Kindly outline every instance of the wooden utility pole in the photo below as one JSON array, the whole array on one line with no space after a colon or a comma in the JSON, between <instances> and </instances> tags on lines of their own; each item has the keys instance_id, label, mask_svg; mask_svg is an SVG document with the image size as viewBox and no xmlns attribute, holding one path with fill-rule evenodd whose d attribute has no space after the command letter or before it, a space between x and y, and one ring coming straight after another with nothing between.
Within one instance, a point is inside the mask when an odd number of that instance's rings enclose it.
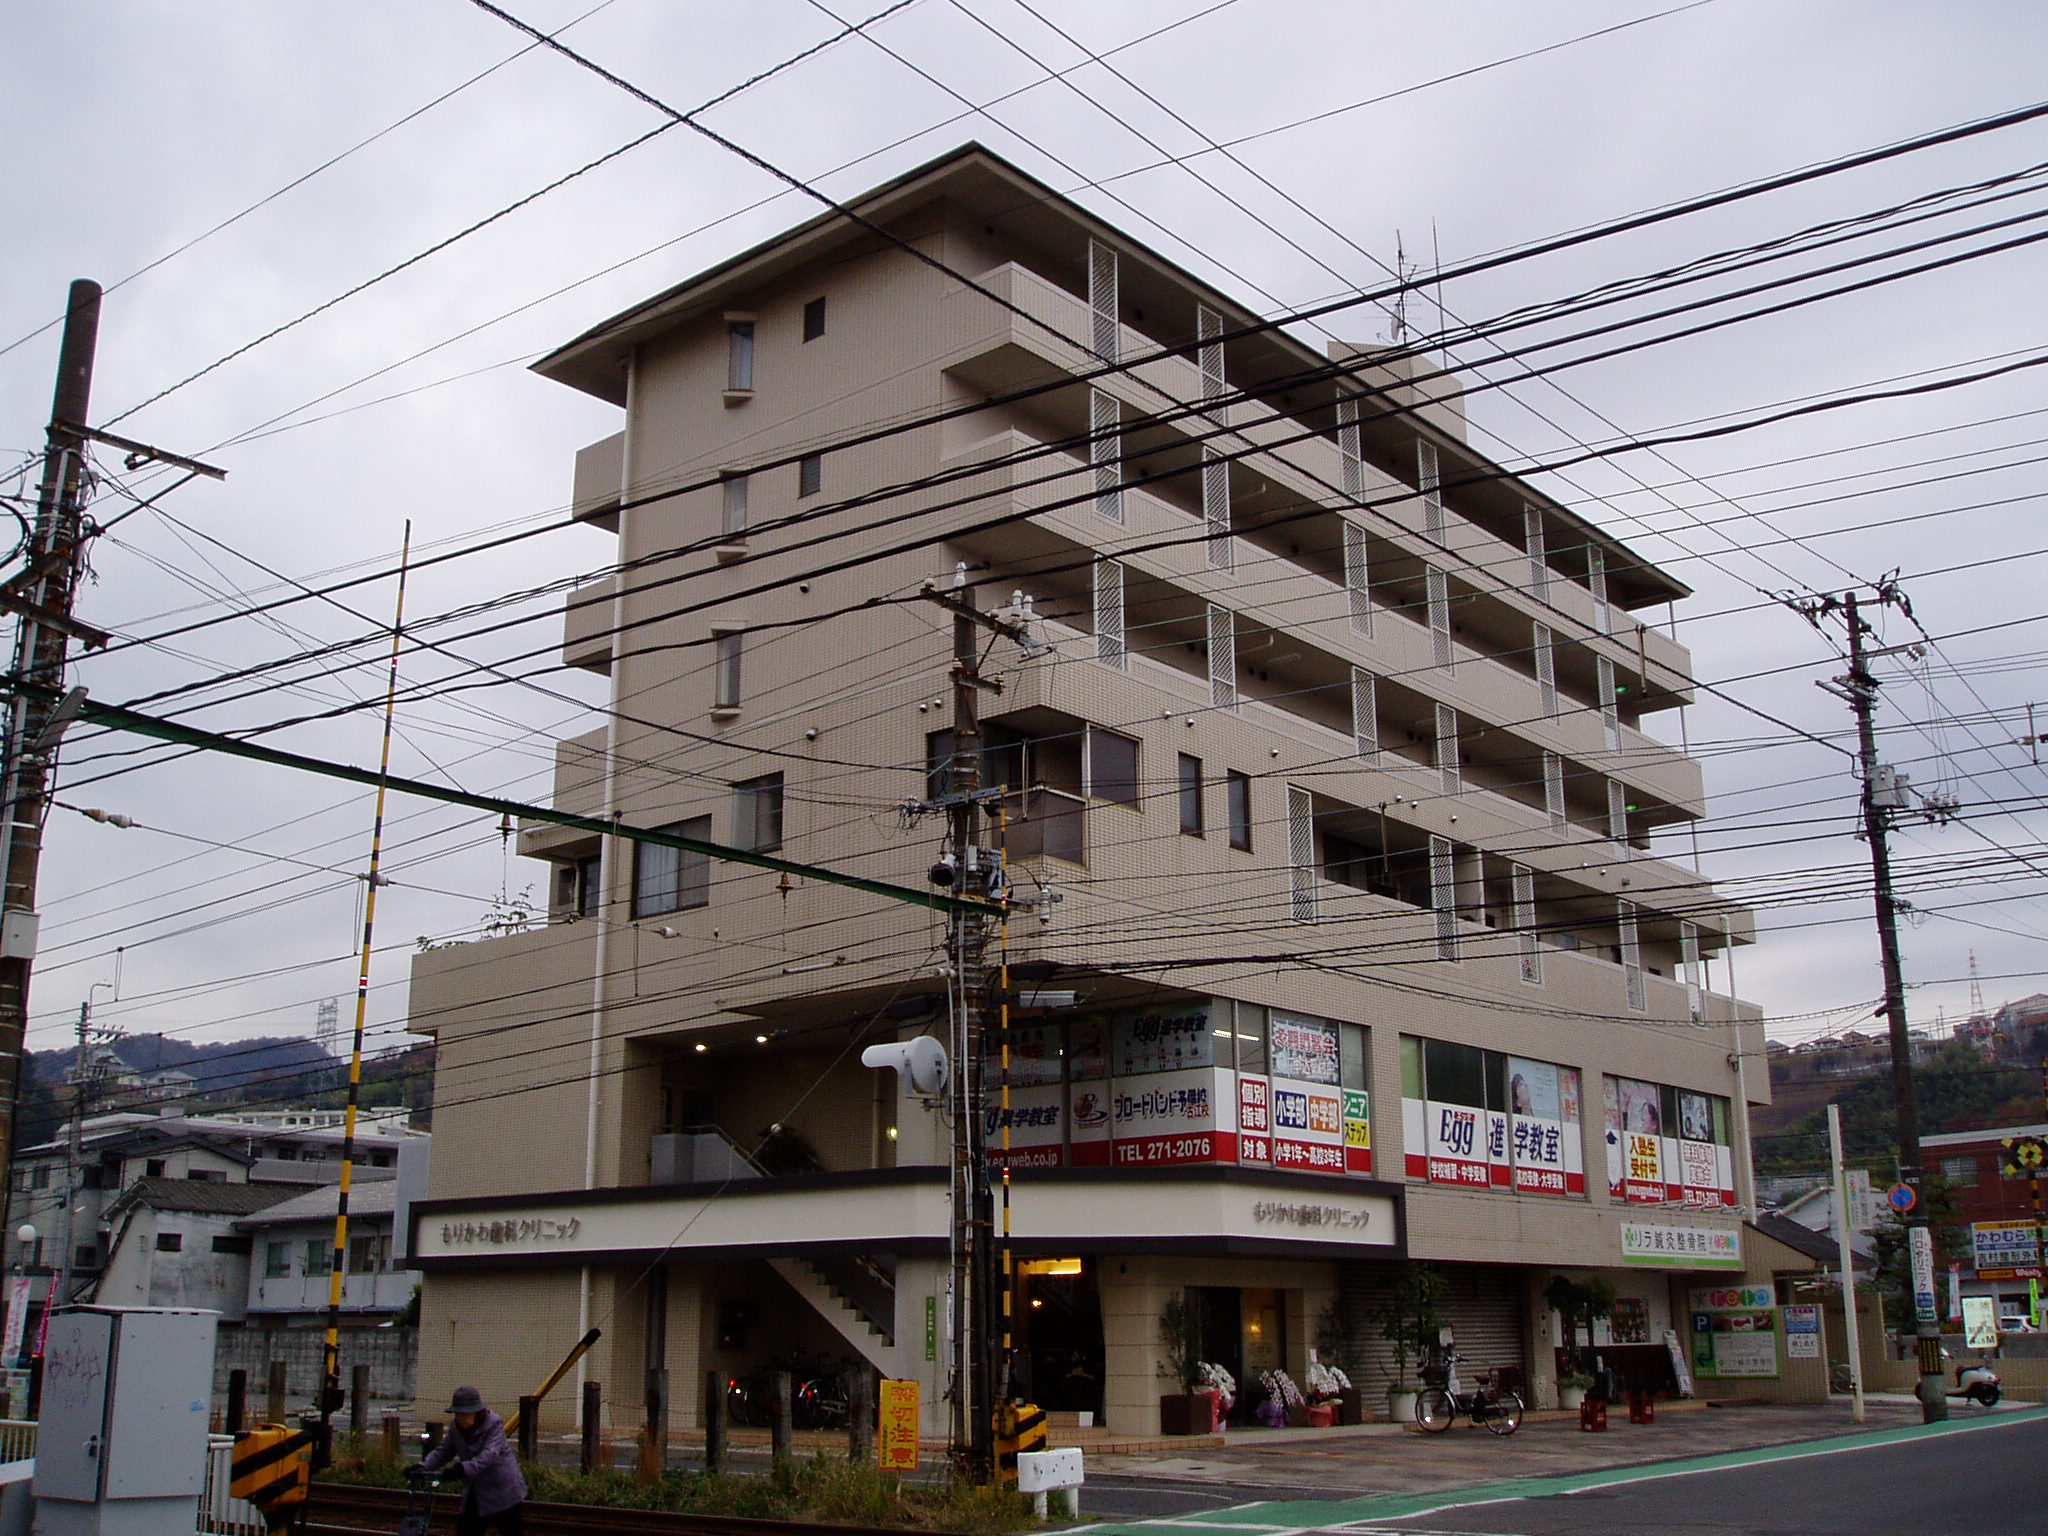
<instances>
[{"instance_id":1,"label":"wooden utility pole","mask_svg":"<svg viewBox=\"0 0 2048 1536\"><path fill-rule=\"evenodd\" d=\"M80 278L70 288L34 524L24 550L25 569L9 583L10 607L19 614L12 666L13 678L43 685L51 694L16 693L10 705L5 741L4 797L0 802L0 1055L0 1188L9 1187L30 979L37 938L36 892L50 772L61 728L51 729L63 693L71 610L82 563L83 512L88 490L84 424L88 413L101 301L100 285Z\"/></svg>"}]
</instances>

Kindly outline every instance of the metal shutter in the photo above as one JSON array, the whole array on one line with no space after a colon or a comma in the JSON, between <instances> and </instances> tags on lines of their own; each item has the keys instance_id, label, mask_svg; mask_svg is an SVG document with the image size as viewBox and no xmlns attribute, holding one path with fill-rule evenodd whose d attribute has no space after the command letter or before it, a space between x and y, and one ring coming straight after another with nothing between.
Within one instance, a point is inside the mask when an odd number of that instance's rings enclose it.
<instances>
[{"instance_id":1,"label":"metal shutter","mask_svg":"<svg viewBox=\"0 0 2048 1536\"><path fill-rule=\"evenodd\" d=\"M1372 634L1372 610L1369 586L1368 551L1365 529L1346 520L1343 524L1343 546L1344 576L1349 606L1350 625L1354 632L1369 638Z\"/></svg>"},{"instance_id":2,"label":"metal shutter","mask_svg":"<svg viewBox=\"0 0 2048 1536\"><path fill-rule=\"evenodd\" d=\"M1417 476L1423 504L1425 533L1433 542L1442 543L1445 536L1445 523L1443 503L1440 489L1438 455L1435 445L1419 439L1417 446Z\"/></svg>"},{"instance_id":3,"label":"metal shutter","mask_svg":"<svg viewBox=\"0 0 2048 1536\"><path fill-rule=\"evenodd\" d=\"M1314 922L1318 917L1313 802L1311 792L1299 786L1289 785L1287 791L1289 861L1291 868L1291 914L1295 921Z\"/></svg>"},{"instance_id":4,"label":"metal shutter","mask_svg":"<svg viewBox=\"0 0 2048 1536\"><path fill-rule=\"evenodd\" d=\"M1511 865L1512 922L1517 935L1521 980L1539 986L1542 981L1542 961L1539 935L1536 930L1536 915L1533 871L1523 866Z\"/></svg>"},{"instance_id":5,"label":"metal shutter","mask_svg":"<svg viewBox=\"0 0 2048 1536\"><path fill-rule=\"evenodd\" d=\"M1124 611L1124 569L1118 562L1098 559L1093 566L1094 625L1097 659L1120 669L1128 669Z\"/></svg>"},{"instance_id":6,"label":"metal shutter","mask_svg":"<svg viewBox=\"0 0 2048 1536\"><path fill-rule=\"evenodd\" d=\"M1227 389L1223 346L1219 338L1223 329L1222 316L1206 306L1197 305L1198 361L1202 397L1208 419L1219 426L1225 424L1227 412L1222 402Z\"/></svg>"},{"instance_id":7,"label":"metal shutter","mask_svg":"<svg viewBox=\"0 0 2048 1536\"><path fill-rule=\"evenodd\" d=\"M1545 751L1543 757L1545 804L1554 832L1563 833L1569 830L1568 814L1565 793L1563 759L1557 754Z\"/></svg>"},{"instance_id":8,"label":"metal shutter","mask_svg":"<svg viewBox=\"0 0 2048 1536\"><path fill-rule=\"evenodd\" d=\"M1593 598L1595 627L1602 633L1610 632L1611 620L1604 552L1598 547L1589 545L1587 552L1588 586Z\"/></svg>"},{"instance_id":9,"label":"metal shutter","mask_svg":"<svg viewBox=\"0 0 2048 1536\"><path fill-rule=\"evenodd\" d=\"M1234 616L1226 609L1212 605L1207 610L1208 666L1213 706L1235 711L1237 704Z\"/></svg>"},{"instance_id":10,"label":"metal shutter","mask_svg":"<svg viewBox=\"0 0 2048 1536\"><path fill-rule=\"evenodd\" d=\"M1625 980L1628 1008L1633 1012L1647 1012L1647 998L1641 958L1638 921L1634 904L1623 900L1617 903L1619 936Z\"/></svg>"},{"instance_id":11,"label":"metal shutter","mask_svg":"<svg viewBox=\"0 0 2048 1536\"><path fill-rule=\"evenodd\" d=\"M1364 494L1363 458L1357 399L1353 397L1339 400L1337 405L1338 441L1342 474L1342 488L1344 496L1354 502L1362 501Z\"/></svg>"},{"instance_id":12,"label":"metal shutter","mask_svg":"<svg viewBox=\"0 0 2048 1536\"><path fill-rule=\"evenodd\" d=\"M1540 599L1548 599L1549 569L1547 563L1543 514L1537 507L1524 504L1524 531L1525 547L1529 562L1529 577L1532 594Z\"/></svg>"},{"instance_id":13,"label":"metal shutter","mask_svg":"<svg viewBox=\"0 0 2048 1536\"><path fill-rule=\"evenodd\" d=\"M1429 861L1431 904L1434 912L1438 959L1454 961L1459 958L1459 937L1456 906L1455 856L1453 846L1448 839L1432 835L1429 840Z\"/></svg>"},{"instance_id":14,"label":"metal shutter","mask_svg":"<svg viewBox=\"0 0 2048 1536\"><path fill-rule=\"evenodd\" d=\"M1096 512L1106 520L1120 525L1125 521L1121 493L1121 405L1115 398L1100 391L1090 391L1090 459L1093 469Z\"/></svg>"},{"instance_id":15,"label":"metal shutter","mask_svg":"<svg viewBox=\"0 0 2048 1536\"><path fill-rule=\"evenodd\" d=\"M1352 728L1356 756L1367 765L1377 766L1379 747L1377 722L1376 679L1362 669L1353 666L1351 670L1351 694Z\"/></svg>"},{"instance_id":16,"label":"metal shutter","mask_svg":"<svg viewBox=\"0 0 2048 1536\"><path fill-rule=\"evenodd\" d=\"M1621 744L1615 669L1612 660L1599 656L1596 660L1597 686L1600 713L1603 725L1606 744L1609 751L1620 751Z\"/></svg>"},{"instance_id":17,"label":"metal shutter","mask_svg":"<svg viewBox=\"0 0 2048 1536\"><path fill-rule=\"evenodd\" d=\"M1539 686L1540 706L1544 717L1555 717L1558 713L1558 699L1555 670L1555 660L1552 631L1548 625L1538 622L1532 624L1532 645L1535 673Z\"/></svg>"},{"instance_id":18,"label":"metal shutter","mask_svg":"<svg viewBox=\"0 0 2048 1536\"><path fill-rule=\"evenodd\" d=\"M1449 705L1438 703L1435 707L1435 755L1442 792L1448 795L1459 795L1462 790L1460 762L1459 727L1457 711Z\"/></svg>"},{"instance_id":19,"label":"metal shutter","mask_svg":"<svg viewBox=\"0 0 2048 1536\"><path fill-rule=\"evenodd\" d=\"M1211 450L1204 448L1201 482L1203 512L1207 536L1207 563L1213 569L1228 571L1234 569L1234 563L1228 462Z\"/></svg>"},{"instance_id":20,"label":"metal shutter","mask_svg":"<svg viewBox=\"0 0 2048 1536\"><path fill-rule=\"evenodd\" d=\"M1102 361L1114 364L1120 361L1118 313L1118 256L1113 249L1091 239L1089 243L1089 300L1092 322L1092 349Z\"/></svg>"},{"instance_id":21,"label":"metal shutter","mask_svg":"<svg viewBox=\"0 0 2048 1536\"><path fill-rule=\"evenodd\" d=\"M1626 843L1628 832L1627 796L1625 787L1618 780L1608 779L1607 784L1607 802L1608 836L1617 843Z\"/></svg>"},{"instance_id":22,"label":"metal shutter","mask_svg":"<svg viewBox=\"0 0 2048 1536\"><path fill-rule=\"evenodd\" d=\"M1459 1365L1461 1383L1469 1389L1477 1384L1478 1372L1508 1368L1519 1372L1525 1369L1520 1269L1508 1266L1449 1264L1441 1266L1447 1284L1442 1313L1454 1336L1456 1350L1463 1358Z\"/></svg>"},{"instance_id":23,"label":"metal shutter","mask_svg":"<svg viewBox=\"0 0 2048 1536\"><path fill-rule=\"evenodd\" d=\"M1447 572L1429 566L1426 570L1426 598L1428 623L1432 638L1435 665L1450 672L1454 667L1454 653L1452 637Z\"/></svg>"}]
</instances>

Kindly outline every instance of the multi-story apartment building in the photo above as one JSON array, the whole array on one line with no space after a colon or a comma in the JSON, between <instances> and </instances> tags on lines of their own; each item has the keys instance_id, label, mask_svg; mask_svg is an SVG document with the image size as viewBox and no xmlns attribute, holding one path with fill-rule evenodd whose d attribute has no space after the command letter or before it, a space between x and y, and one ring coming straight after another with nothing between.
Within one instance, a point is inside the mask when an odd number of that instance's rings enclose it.
<instances>
[{"instance_id":1,"label":"multi-story apartment building","mask_svg":"<svg viewBox=\"0 0 2048 1536\"><path fill-rule=\"evenodd\" d=\"M1637 617L1687 589L1471 447L1459 385L1420 360L1363 345L1314 350L981 148L967 147L712 268L598 326L538 364L540 373L621 409L623 429L577 456L575 516L616 537L615 573L568 596L563 661L609 678L607 723L558 747L555 807L924 890L945 820L915 811L951 785L953 619L920 590L959 583L1028 632L1028 646L984 635L981 781L1000 790L1014 977L1010 1095L1020 1368L1033 1399L1137 1432L1158 1426L1161 1306L1179 1288L1198 1292L1207 1354L1245 1381L1334 1349L1382 1393L1379 1303L1409 1259L1441 1269L1460 1350L1550 1393L1556 1325L1541 1296L1553 1274L1608 1271L1621 1291L1611 1362L1647 1379L1666 1369L1690 1285L1744 1274L1748 1104L1768 1097L1756 1011L1733 1000L1726 958L1751 921L1662 846L1704 812L1699 767L1643 727L1692 695L1687 651ZM943 920L909 901L539 821L519 847L553 867L546 926L415 957L411 1017L439 1042L432 1196L413 1216L423 1290L422 1392L474 1379L501 1399L531 1388L588 1324L607 1331L586 1369L629 1414L647 1368L666 1369L683 1423L707 1370L751 1370L792 1349L852 1353L939 1396L948 1352L948 1115L858 1062L865 1043L949 1032Z\"/></svg>"}]
</instances>

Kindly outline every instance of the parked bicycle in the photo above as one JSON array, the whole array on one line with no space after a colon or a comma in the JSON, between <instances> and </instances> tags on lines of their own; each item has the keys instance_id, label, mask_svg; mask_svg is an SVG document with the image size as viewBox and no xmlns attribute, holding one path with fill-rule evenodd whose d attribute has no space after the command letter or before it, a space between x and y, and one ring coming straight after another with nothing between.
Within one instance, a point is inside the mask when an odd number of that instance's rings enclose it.
<instances>
[{"instance_id":1,"label":"parked bicycle","mask_svg":"<svg viewBox=\"0 0 2048 1536\"><path fill-rule=\"evenodd\" d=\"M772 1357L769 1367L755 1374L728 1377L726 1391L728 1420L738 1427L771 1428L775 1413L773 1376L786 1371L790 1379L792 1425L799 1429L842 1429L848 1420L848 1396L844 1380L849 1363L845 1358L836 1363L822 1350L814 1358L799 1354Z\"/></svg>"},{"instance_id":2,"label":"parked bicycle","mask_svg":"<svg viewBox=\"0 0 2048 1536\"><path fill-rule=\"evenodd\" d=\"M1461 1392L1456 1366L1463 1356L1445 1350L1420 1369L1424 1388L1418 1396L1415 1412L1416 1423L1427 1432L1440 1433L1450 1428L1459 1413L1468 1413L1474 1425L1483 1425L1496 1436L1512 1435L1519 1428L1526 1409L1522 1399L1516 1392L1496 1385L1494 1371L1480 1372L1476 1389Z\"/></svg>"}]
</instances>

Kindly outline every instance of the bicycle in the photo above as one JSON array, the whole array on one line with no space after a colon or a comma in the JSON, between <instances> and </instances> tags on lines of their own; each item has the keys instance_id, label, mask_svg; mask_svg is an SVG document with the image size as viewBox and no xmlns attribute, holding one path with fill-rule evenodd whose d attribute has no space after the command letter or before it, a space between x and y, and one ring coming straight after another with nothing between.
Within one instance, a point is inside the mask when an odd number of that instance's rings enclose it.
<instances>
[{"instance_id":1,"label":"bicycle","mask_svg":"<svg viewBox=\"0 0 2048 1536\"><path fill-rule=\"evenodd\" d=\"M1483 1425L1494 1435L1504 1437L1517 1432L1526 1409L1521 1397L1511 1390L1495 1386L1495 1372L1479 1372L1477 1389L1469 1392L1460 1392L1456 1364L1464 1357L1448 1351L1440 1356L1442 1364L1425 1364L1421 1373L1425 1386L1418 1396L1415 1411L1416 1423L1427 1433L1442 1433L1450 1428L1460 1411L1469 1415L1474 1425Z\"/></svg>"}]
</instances>

